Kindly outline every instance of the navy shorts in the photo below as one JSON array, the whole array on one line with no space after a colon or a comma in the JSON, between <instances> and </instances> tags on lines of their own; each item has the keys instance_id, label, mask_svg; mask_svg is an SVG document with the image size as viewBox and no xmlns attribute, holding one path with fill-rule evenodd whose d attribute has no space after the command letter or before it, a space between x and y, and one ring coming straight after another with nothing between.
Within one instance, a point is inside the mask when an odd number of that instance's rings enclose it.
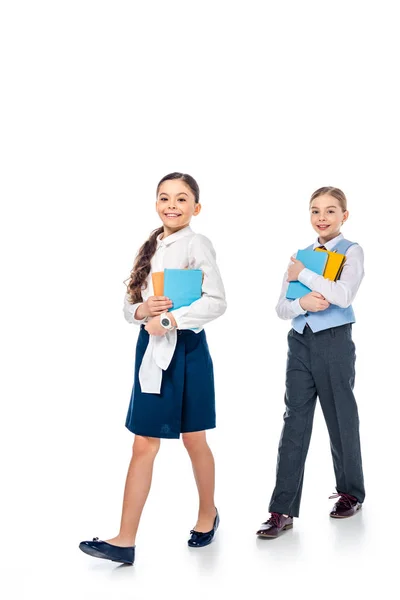
<instances>
[{"instance_id":1,"label":"navy shorts","mask_svg":"<svg viewBox=\"0 0 400 600\"><path fill-rule=\"evenodd\" d=\"M160 394L142 393L139 380L139 369L149 341L149 335L142 325L138 338L136 349L134 383L125 425L133 433L139 435L160 438L179 438L181 433L186 433L211 429L216 426L213 366L204 330L198 333L188 330L178 330L177 343L173 357L167 370L163 371L161 390Z\"/></svg>"}]
</instances>

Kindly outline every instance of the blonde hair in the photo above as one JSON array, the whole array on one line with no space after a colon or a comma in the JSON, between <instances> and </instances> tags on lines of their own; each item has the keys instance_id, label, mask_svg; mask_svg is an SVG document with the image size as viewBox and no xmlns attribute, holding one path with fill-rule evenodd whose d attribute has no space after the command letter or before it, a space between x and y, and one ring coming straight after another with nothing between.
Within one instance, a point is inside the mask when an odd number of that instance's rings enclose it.
<instances>
[{"instance_id":1,"label":"blonde hair","mask_svg":"<svg viewBox=\"0 0 400 600\"><path fill-rule=\"evenodd\" d=\"M313 200L322 195L328 194L337 199L341 208L343 212L347 211L347 201L346 197L344 193L341 189L330 186L322 187L318 189L312 194L309 205L311 207Z\"/></svg>"}]
</instances>

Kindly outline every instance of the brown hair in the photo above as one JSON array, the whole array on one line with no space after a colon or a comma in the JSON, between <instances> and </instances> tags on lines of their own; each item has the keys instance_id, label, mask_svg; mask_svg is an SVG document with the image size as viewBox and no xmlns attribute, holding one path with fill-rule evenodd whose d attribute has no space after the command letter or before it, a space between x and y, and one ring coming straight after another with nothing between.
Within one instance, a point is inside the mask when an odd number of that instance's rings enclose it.
<instances>
[{"instance_id":1,"label":"brown hair","mask_svg":"<svg viewBox=\"0 0 400 600\"><path fill-rule=\"evenodd\" d=\"M157 238L164 230L162 226L152 232L150 236L139 250L130 274L130 279L123 282L128 281L127 286L127 293L132 304L142 302L142 290L146 288L146 280L150 272L151 266L151 260L156 250L157 244ZM159 188L164 181L178 179L182 180L190 188L194 195L196 204L199 203L199 187L194 178L187 174L176 172L164 176L159 182L156 191L158 196Z\"/></svg>"},{"instance_id":2,"label":"brown hair","mask_svg":"<svg viewBox=\"0 0 400 600\"><path fill-rule=\"evenodd\" d=\"M309 205L311 208L312 201L321 195L328 194L337 199L344 213L347 209L347 201L346 197L344 193L341 189L330 186L326 187L322 187L316 190L311 196Z\"/></svg>"}]
</instances>

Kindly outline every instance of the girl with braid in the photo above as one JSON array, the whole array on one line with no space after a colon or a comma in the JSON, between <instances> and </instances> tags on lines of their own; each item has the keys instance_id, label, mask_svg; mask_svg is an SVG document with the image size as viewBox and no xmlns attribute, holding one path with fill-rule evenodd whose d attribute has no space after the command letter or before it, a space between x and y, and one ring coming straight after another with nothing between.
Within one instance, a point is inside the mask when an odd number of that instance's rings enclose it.
<instances>
[{"instance_id":1,"label":"girl with braid","mask_svg":"<svg viewBox=\"0 0 400 600\"><path fill-rule=\"evenodd\" d=\"M204 330L205 325L223 314L226 309L224 288L216 262L214 249L209 239L193 231L190 226L191 218L200 214L199 186L189 174L172 173L162 178L157 187L156 209L163 225L154 231L138 252L128 283L124 304L124 316L127 321L140 326L136 350L134 383L125 426L135 435L132 455L126 480L120 529L117 536L105 541L95 538L91 541L81 542L80 549L89 555L133 565L135 554L135 540L142 511L150 489L154 461L162 438L182 439L191 460L199 497L198 521L190 533L189 546L198 548L209 544L212 540L219 523L219 516L214 503L214 459L206 439L206 430L216 426L213 368ZM191 304L174 310L169 297L153 295L152 273L166 269L199 269L203 272L202 297Z\"/></svg>"}]
</instances>

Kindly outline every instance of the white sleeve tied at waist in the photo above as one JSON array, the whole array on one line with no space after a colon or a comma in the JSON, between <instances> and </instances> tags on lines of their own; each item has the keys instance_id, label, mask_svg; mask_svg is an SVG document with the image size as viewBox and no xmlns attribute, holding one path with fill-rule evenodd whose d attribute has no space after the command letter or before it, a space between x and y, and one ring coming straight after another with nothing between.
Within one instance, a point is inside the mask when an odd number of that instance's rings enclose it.
<instances>
[{"instance_id":1,"label":"white sleeve tied at waist","mask_svg":"<svg viewBox=\"0 0 400 600\"><path fill-rule=\"evenodd\" d=\"M148 393L159 394L161 390L162 376L162 371L167 369L173 357L175 351L177 340L177 329L170 330L163 336L159 336L149 335L149 342L142 360L139 372L139 379L142 393Z\"/></svg>"},{"instance_id":2,"label":"white sleeve tied at waist","mask_svg":"<svg viewBox=\"0 0 400 600\"><path fill-rule=\"evenodd\" d=\"M178 329L189 329L198 332L202 330L204 325L222 315L226 309L225 291L216 261L215 252L211 242L207 237L196 233L188 242L189 269L201 269L203 273L202 294L201 298L194 302L189 306L182 307L171 311L176 321ZM162 374L169 366L173 357L177 342L177 329L169 331L163 336L156 336L150 335L149 340L139 371L139 379L142 393L150 393L159 394L161 390ZM125 298L124 313L125 317L128 322L139 324L143 323L147 320L137 320L134 316L139 304L131 305Z\"/></svg>"}]
</instances>

